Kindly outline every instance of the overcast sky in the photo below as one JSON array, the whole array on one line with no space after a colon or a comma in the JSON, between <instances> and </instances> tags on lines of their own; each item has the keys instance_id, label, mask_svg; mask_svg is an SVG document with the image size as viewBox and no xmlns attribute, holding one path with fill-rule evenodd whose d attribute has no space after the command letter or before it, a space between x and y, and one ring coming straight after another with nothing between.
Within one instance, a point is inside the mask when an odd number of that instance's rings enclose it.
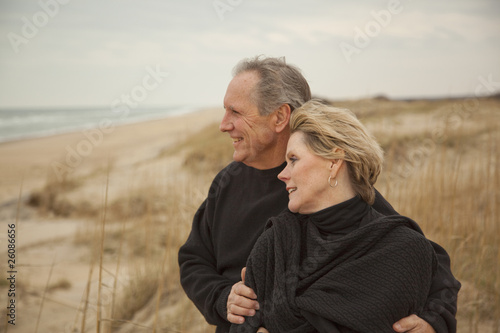
<instances>
[{"instance_id":1,"label":"overcast sky","mask_svg":"<svg viewBox=\"0 0 500 333\"><path fill-rule=\"evenodd\" d=\"M16 107L109 106L128 95L132 103L142 106L183 105L220 106L234 65L242 58L258 55L285 56L287 61L300 67L310 83L313 94L334 99L367 97L382 94L395 98L473 95L481 77L489 80L500 91L500 0L436 0L346 1L320 0L307 1L291 0L266 1L262 0L197 0L183 1L163 0L1 0L0 8L0 108Z\"/></svg>"}]
</instances>

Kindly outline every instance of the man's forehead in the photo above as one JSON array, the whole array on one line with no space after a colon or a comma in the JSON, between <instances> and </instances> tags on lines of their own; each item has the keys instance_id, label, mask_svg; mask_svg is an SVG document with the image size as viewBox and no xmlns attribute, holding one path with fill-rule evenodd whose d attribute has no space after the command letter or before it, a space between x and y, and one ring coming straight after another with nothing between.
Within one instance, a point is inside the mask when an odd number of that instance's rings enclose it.
<instances>
[{"instance_id":1,"label":"man's forehead","mask_svg":"<svg viewBox=\"0 0 500 333\"><path fill-rule=\"evenodd\" d=\"M260 77L258 73L254 71L247 71L238 74L234 76L229 85L228 88L247 91L253 91L256 86L260 80Z\"/></svg>"}]
</instances>

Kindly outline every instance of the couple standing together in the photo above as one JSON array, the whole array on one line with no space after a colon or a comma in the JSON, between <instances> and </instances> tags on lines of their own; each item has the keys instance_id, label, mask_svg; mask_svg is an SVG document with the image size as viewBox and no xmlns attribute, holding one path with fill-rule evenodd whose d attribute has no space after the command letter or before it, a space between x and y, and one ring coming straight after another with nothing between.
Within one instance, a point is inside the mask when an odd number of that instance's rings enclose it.
<instances>
[{"instance_id":1,"label":"couple standing together","mask_svg":"<svg viewBox=\"0 0 500 333\"><path fill-rule=\"evenodd\" d=\"M215 177L207 197L194 216L191 233L179 252L181 283L185 291L209 323L217 326L217 332L456 332L457 299L460 284L451 273L449 256L443 248L425 238L417 224L409 218L399 215L374 187L383 163L383 150L350 110L335 108L312 100L309 86L299 69L280 58L256 58L242 60L235 68L224 98L225 113L219 129L230 134L234 147L233 161Z\"/></svg>"}]
</instances>

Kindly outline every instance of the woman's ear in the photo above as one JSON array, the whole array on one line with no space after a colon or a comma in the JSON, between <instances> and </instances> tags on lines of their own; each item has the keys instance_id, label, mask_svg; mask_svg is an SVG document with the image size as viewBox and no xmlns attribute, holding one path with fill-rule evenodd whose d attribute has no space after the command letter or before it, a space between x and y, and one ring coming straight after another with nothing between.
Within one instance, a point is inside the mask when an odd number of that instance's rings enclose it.
<instances>
[{"instance_id":1,"label":"woman's ear","mask_svg":"<svg viewBox=\"0 0 500 333\"><path fill-rule=\"evenodd\" d=\"M335 177L340 169L344 162L344 160L340 159L333 159L335 160L330 160L329 165L330 172L333 178L334 177Z\"/></svg>"},{"instance_id":2,"label":"woman's ear","mask_svg":"<svg viewBox=\"0 0 500 333\"><path fill-rule=\"evenodd\" d=\"M343 166L344 162L343 156L344 158L345 154L343 150L339 148L335 148L334 153L341 158L333 159L329 160L329 163L330 173L332 177L336 177L340 169Z\"/></svg>"}]
</instances>

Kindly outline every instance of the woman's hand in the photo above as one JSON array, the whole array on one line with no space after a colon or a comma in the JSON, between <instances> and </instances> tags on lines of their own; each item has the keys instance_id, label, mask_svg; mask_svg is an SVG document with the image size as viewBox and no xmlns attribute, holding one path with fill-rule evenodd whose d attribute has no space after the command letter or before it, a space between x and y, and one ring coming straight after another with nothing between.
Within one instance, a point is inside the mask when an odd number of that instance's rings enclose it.
<instances>
[{"instance_id":1,"label":"woman's hand","mask_svg":"<svg viewBox=\"0 0 500 333\"><path fill-rule=\"evenodd\" d=\"M257 333L269 333L269 331L263 327L260 327L257 331Z\"/></svg>"}]
</instances>

